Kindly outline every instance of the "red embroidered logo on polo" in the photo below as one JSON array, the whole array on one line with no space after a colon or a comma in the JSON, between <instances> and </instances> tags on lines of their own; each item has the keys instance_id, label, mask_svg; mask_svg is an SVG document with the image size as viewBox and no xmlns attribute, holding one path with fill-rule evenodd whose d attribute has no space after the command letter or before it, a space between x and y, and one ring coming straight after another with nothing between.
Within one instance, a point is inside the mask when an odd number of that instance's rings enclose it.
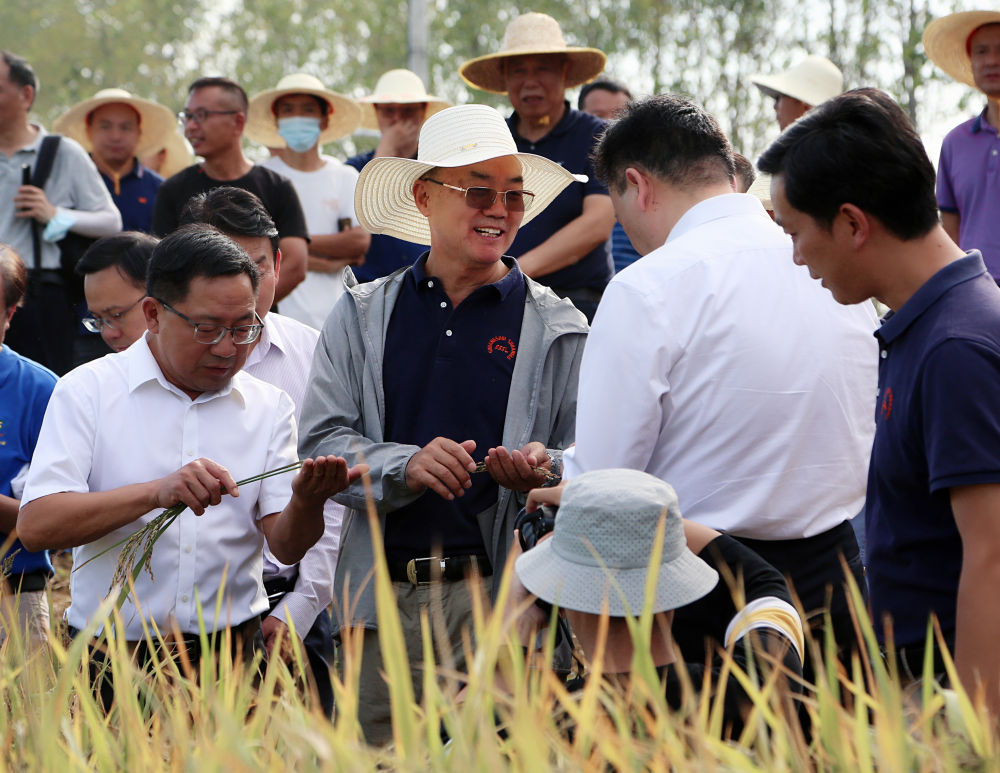
<instances>
[{"instance_id":1,"label":"red embroidered logo on polo","mask_svg":"<svg viewBox=\"0 0 1000 773\"><path fill-rule=\"evenodd\" d=\"M487 349L489 353L499 352L509 360L513 360L516 355L516 344L512 339L502 336L495 336L489 340Z\"/></svg>"},{"instance_id":2,"label":"red embroidered logo on polo","mask_svg":"<svg viewBox=\"0 0 1000 773\"><path fill-rule=\"evenodd\" d=\"M891 388L887 388L881 403L881 415L884 420L888 420L891 414L893 406L893 393Z\"/></svg>"}]
</instances>

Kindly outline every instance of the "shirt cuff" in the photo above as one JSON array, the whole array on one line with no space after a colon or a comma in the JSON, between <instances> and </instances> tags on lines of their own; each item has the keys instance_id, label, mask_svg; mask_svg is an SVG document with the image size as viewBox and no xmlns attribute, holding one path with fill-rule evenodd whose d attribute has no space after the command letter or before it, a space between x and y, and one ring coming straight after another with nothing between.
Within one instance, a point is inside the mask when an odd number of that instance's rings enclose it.
<instances>
[{"instance_id":1,"label":"shirt cuff","mask_svg":"<svg viewBox=\"0 0 1000 773\"><path fill-rule=\"evenodd\" d=\"M43 233L43 240L50 242L57 242L63 239L71 228L76 222L76 217L65 210L61 208L57 208L55 216L47 223Z\"/></svg>"},{"instance_id":2,"label":"shirt cuff","mask_svg":"<svg viewBox=\"0 0 1000 773\"><path fill-rule=\"evenodd\" d=\"M290 619L294 624L295 632L299 638L304 640L315 622L319 612L307 596L298 592L292 591L284 595L270 615L282 621L287 625Z\"/></svg>"}]
</instances>

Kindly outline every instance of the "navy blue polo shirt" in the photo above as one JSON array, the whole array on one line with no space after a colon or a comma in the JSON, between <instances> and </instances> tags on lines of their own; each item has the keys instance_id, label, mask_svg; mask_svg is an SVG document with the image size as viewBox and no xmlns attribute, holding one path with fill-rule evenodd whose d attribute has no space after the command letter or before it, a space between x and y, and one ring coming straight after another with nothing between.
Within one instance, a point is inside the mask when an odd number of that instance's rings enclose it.
<instances>
[{"instance_id":1,"label":"navy blue polo shirt","mask_svg":"<svg viewBox=\"0 0 1000 773\"><path fill-rule=\"evenodd\" d=\"M602 119L573 109L565 102L565 115L547 135L532 143L517 132L518 116L516 111L506 120L519 151L537 154L556 162L572 173L588 175L588 183L571 182L549 206L530 222L520 228L510 250L511 255L518 257L543 242L582 213L584 196L595 194L609 195L607 187L596 178L590 156L597 136L603 132L606 124ZM601 292L613 276L610 240L598 246L576 263L536 279L547 286L563 289L589 288Z\"/></svg>"},{"instance_id":2,"label":"navy blue polo shirt","mask_svg":"<svg viewBox=\"0 0 1000 773\"><path fill-rule=\"evenodd\" d=\"M412 265L417 258L427 250L427 246L415 244L386 234L373 234L363 264L352 267L352 271L359 282L367 282L390 274L403 267ZM375 150L350 157L345 163L361 171L374 156Z\"/></svg>"},{"instance_id":3,"label":"navy blue polo shirt","mask_svg":"<svg viewBox=\"0 0 1000 773\"><path fill-rule=\"evenodd\" d=\"M923 643L929 614L935 613L947 638L954 636L957 592L962 560L961 540L950 504L950 487L1000 482L1000 291L976 250L936 272L896 313L888 313L876 336L880 342L879 397L876 406L876 430L869 472L866 510L871 604L877 631L882 638L882 619L887 613L892 616L897 646Z\"/></svg>"},{"instance_id":4,"label":"navy blue polo shirt","mask_svg":"<svg viewBox=\"0 0 1000 773\"><path fill-rule=\"evenodd\" d=\"M422 446L440 435L459 442L472 438L477 444L472 458L481 461L490 447L501 446L511 380L516 360L526 296L525 279L513 259L504 259L510 270L499 282L478 288L454 309L439 280L425 273L426 253L406 273L390 317L384 348L385 440ZM476 473L464 495L449 502L430 489L412 503L387 515L385 545L389 561L406 561L412 558L436 555L439 547L445 556L487 554L476 516L497 502L499 488L488 473Z\"/></svg>"},{"instance_id":5,"label":"navy blue polo shirt","mask_svg":"<svg viewBox=\"0 0 1000 773\"><path fill-rule=\"evenodd\" d=\"M157 193L163 181L162 177L150 169L141 165L136 158L132 169L116 182L101 170L101 176L113 199L115 205L121 213L123 224L123 230L131 230L151 233L153 209Z\"/></svg>"}]
</instances>

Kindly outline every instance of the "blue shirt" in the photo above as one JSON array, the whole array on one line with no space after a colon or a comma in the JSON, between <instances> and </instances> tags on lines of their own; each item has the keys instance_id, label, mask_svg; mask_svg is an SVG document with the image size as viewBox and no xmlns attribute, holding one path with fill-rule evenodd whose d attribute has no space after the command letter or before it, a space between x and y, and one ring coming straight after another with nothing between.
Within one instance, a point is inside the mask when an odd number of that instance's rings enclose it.
<instances>
[{"instance_id":1,"label":"blue shirt","mask_svg":"<svg viewBox=\"0 0 1000 773\"><path fill-rule=\"evenodd\" d=\"M876 429L869 472L866 511L871 603L878 636L883 637L881 620L886 613L893 618L896 645L905 646L923 642L929 615L935 613L947 638L954 634L957 590L962 561L962 544L950 503L951 487L1000 483L1000 291L986 270L980 254L974 251L938 271L895 313L888 313L876 336L880 342L879 397L876 406Z\"/></svg>"},{"instance_id":2,"label":"blue shirt","mask_svg":"<svg viewBox=\"0 0 1000 773\"><path fill-rule=\"evenodd\" d=\"M588 183L571 182L549 206L530 222L520 228L510 250L511 255L518 257L545 241L554 233L582 214L584 197L593 194L608 195L608 189L596 177L590 157L596 138L605 128L605 122L597 117L571 109L567 101L565 115L547 135L532 143L517 132L518 116L516 111L506 120L519 151L537 154L556 162L572 173L588 175ZM611 279L613 272L609 241L596 247L576 263L541 277L535 277L536 281L554 288L565 289L588 288L601 291Z\"/></svg>"},{"instance_id":3,"label":"blue shirt","mask_svg":"<svg viewBox=\"0 0 1000 773\"><path fill-rule=\"evenodd\" d=\"M35 448L46 407L57 380L56 375L41 365L16 353L8 346L0 346L0 495L12 496L11 481L30 460ZM20 541L16 540L4 558L13 555L10 575L39 570L53 571L47 551L33 553L25 550ZM0 532L0 543L8 536Z\"/></svg>"},{"instance_id":4,"label":"blue shirt","mask_svg":"<svg viewBox=\"0 0 1000 773\"><path fill-rule=\"evenodd\" d=\"M985 120L986 110L982 114L963 123L949 132L942 144L937 182L937 197L939 209L960 215L959 244L965 250L977 249L981 252L988 269L995 279L1000 280L1000 210L997 203L1000 199L1000 133Z\"/></svg>"},{"instance_id":5,"label":"blue shirt","mask_svg":"<svg viewBox=\"0 0 1000 773\"><path fill-rule=\"evenodd\" d=\"M131 170L117 181L101 171L101 176L112 197L115 205L121 213L123 223L122 230L131 230L151 233L153 210L157 193L163 181L162 177L152 170L141 165L136 158Z\"/></svg>"},{"instance_id":6,"label":"blue shirt","mask_svg":"<svg viewBox=\"0 0 1000 773\"><path fill-rule=\"evenodd\" d=\"M478 288L453 309L440 281L425 272L426 256L422 256L406 274L391 314L384 347L385 440L423 446L439 435L460 442L471 439L477 442L473 457L480 461L491 447L501 446L511 380L515 365L526 296L526 282L515 261L505 259L511 270L498 282ZM451 502L430 491L386 517L385 546L391 562L440 554L436 548L443 548L443 555L487 555L476 515L497 504L498 486L488 473L472 474L472 487Z\"/></svg>"},{"instance_id":7,"label":"blue shirt","mask_svg":"<svg viewBox=\"0 0 1000 773\"><path fill-rule=\"evenodd\" d=\"M612 252L614 265L614 269L616 273L620 271L637 260L641 257L632 244L620 223L616 222L612 232Z\"/></svg>"},{"instance_id":8,"label":"blue shirt","mask_svg":"<svg viewBox=\"0 0 1000 773\"><path fill-rule=\"evenodd\" d=\"M416 244L384 234L373 234L371 240L369 249L365 257L364 263L359 266L352 266L352 271L359 282L366 282L390 274L403 267L412 265L417 258L427 250L427 246ZM346 163L361 172L366 164L374 158L375 150L349 158Z\"/></svg>"}]
</instances>

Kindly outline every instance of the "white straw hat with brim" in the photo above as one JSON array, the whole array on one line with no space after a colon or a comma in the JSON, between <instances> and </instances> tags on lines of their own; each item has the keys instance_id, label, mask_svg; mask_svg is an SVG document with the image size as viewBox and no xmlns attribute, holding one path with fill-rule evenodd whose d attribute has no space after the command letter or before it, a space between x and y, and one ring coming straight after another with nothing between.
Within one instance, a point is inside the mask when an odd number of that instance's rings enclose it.
<instances>
[{"instance_id":1,"label":"white straw hat with brim","mask_svg":"<svg viewBox=\"0 0 1000 773\"><path fill-rule=\"evenodd\" d=\"M99 107L109 104L126 104L140 115L140 136L135 153L138 158L162 147L169 133L175 131L177 122L173 112L164 106L152 101L136 97L126 90L117 88L109 88L97 92L94 96L75 105L53 122L53 131L69 137L77 141L90 153L93 148L87 133L87 116Z\"/></svg>"},{"instance_id":2,"label":"white straw hat with brim","mask_svg":"<svg viewBox=\"0 0 1000 773\"><path fill-rule=\"evenodd\" d=\"M165 142L161 146L150 149L145 157L158 153L162 149L166 150L165 157L158 173L165 179L170 177L195 163L196 157L190 145L186 139L178 130L174 130L165 138Z\"/></svg>"},{"instance_id":3,"label":"white straw hat with brim","mask_svg":"<svg viewBox=\"0 0 1000 773\"><path fill-rule=\"evenodd\" d=\"M535 596L565 609L600 615L606 598L610 617L638 616L648 602L655 613L682 607L704 596L718 584L718 573L688 549L676 495L670 485L646 473L625 468L590 471L570 480L563 492L552 536L517 558L515 568L521 583ZM661 518L665 518L664 538L653 597L646 598L646 584L656 531Z\"/></svg>"},{"instance_id":4,"label":"white straw hat with brim","mask_svg":"<svg viewBox=\"0 0 1000 773\"><path fill-rule=\"evenodd\" d=\"M417 208L413 194L413 183L431 169L462 167L503 156L516 156L521 164L524 190L534 194L534 200L523 216L522 226L545 209L566 186L573 182L587 182L587 176L572 174L556 163L539 155L519 152L505 120L494 108L483 105L462 105L441 110L425 122L419 134L417 159L378 157L371 160L362 171L355 190L355 209L360 224L371 233L386 234L414 243L425 245L430 243L430 231L426 217Z\"/></svg>"},{"instance_id":5,"label":"white straw hat with brim","mask_svg":"<svg viewBox=\"0 0 1000 773\"><path fill-rule=\"evenodd\" d=\"M275 88L257 94L250 101L245 133L248 138L267 147L285 148L287 144L278 132L277 119L272 110L273 103L281 97L293 94L304 94L314 96L326 102L331 108L328 118L328 127L321 132L318 143L322 144L349 135L358 128L361 118L360 106L351 98L325 88L319 78L305 73L295 73L283 77Z\"/></svg>"},{"instance_id":6,"label":"white straw hat with brim","mask_svg":"<svg viewBox=\"0 0 1000 773\"><path fill-rule=\"evenodd\" d=\"M816 106L842 93L843 89L843 75L839 68L831 61L823 57L811 55L792 67L782 72L771 75L759 74L751 76L751 81L763 92L770 97L789 96L811 106Z\"/></svg>"},{"instance_id":7,"label":"white straw hat with brim","mask_svg":"<svg viewBox=\"0 0 1000 773\"><path fill-rule=\"evenodd\" d=\"M424 120L450 106L449 102L437 96L427 93L424 83L417 74L405 69L395 69L387 72L380 77L372 94L359 99L362 114L361 128L378 131L379 127L374 107L377 104L406 104L427 103Z\"/></svg>"},{"instance_id":8,"label":"white straw hat with brim","mask_svg":"<svg viewBox=\"0 0 1000 773\"><path fill-rule=\"evenodd\" d=\"M756 178L747 191L747 193L754 196L760 200L765 209L769 211L773 211L773 207L771 200L770 186L772 177L768 174L758 172Z\"/></svg>"},{"instance_id":9,"label":"white straw hat with brim","mask_svg":"<svg viewBox=\"0 0 1000 773\"><path fill-rule=\"evenodd\" d=\"M930 22L923 33L923 44L926 54L934 63L955 80L976 88L972 70L968 43L971 36L978 28L987 24L1000 24L1000 11L968 11L949 15Z\"/></svg>"},{"instance_id":10,"label":"white straw hat with brim","mask_svg":"<svg viewBox=\"0 0 1000 773\"><path fill-rule=\"evenodd\" d=\"M524 55L563 54L569 62L565 87L570 88L589 82L602 72L606 63L606 55L599 49L567 46L558 22L549 15L540 13L526 13L511 21L507 27L499 52L471 59L461 65L459 72L464 81L476 88L503 95L507 91L503 60L510 57Z\"/></svg>"}]
</instances>

